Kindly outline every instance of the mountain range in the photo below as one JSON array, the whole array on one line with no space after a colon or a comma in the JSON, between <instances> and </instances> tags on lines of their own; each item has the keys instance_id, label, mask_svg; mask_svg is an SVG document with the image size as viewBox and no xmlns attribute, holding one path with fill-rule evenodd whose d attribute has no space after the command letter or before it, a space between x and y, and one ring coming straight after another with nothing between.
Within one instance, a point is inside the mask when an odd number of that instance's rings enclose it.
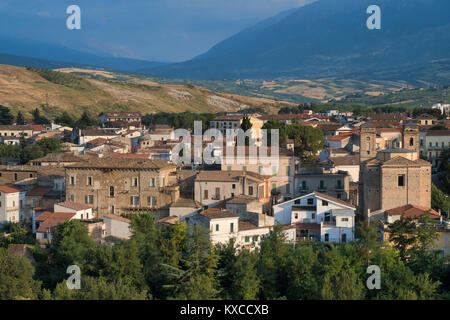
<instances>
[{"instance_id":1,"label":"mountain range","mask_svg":"<svg viewBox=\"0 0 450 320\"><path fill-rule=\"evenodd\" d=\"M429 73L438 62L440 74L436 74L436 82L449 82L450 68L450 20L447 15L450 10L450 0L320 0L308 5L282 13L241 32L217 44L206 53L186 62L166 65L145 72L164 77L202 79L270 79L283 78L314 79L326 77L395 80L420 80L421 76L429 80L434 77L435 72ZM365 12L371 4L377 4L381 9L381 30L369 30L365 24L370 15Z\"/></svg>"},{"instance_id":2,"label":"mountain range","mask_svg":"<svg viewBox=\"0 0 450 320\"><path fill-rule=\"evenodd\" d=\"M136 72L158 77L199 80L244 79L269 80L302 79L340 79L405 81L419 85L427 85L431 83L446 84L450 83L450 18L450 0L317 0L307 5L286 11L263 21L217 44L206 52L188 61L177 63L165 63L113 57L102 57L53 44L0 37L0 63L35 67L62 68L91 66L113 70ZM369 15L366 11L371 4L377 4L381 9L381 30L370 30L365 26Z\"/></svg>"}]
</instances>

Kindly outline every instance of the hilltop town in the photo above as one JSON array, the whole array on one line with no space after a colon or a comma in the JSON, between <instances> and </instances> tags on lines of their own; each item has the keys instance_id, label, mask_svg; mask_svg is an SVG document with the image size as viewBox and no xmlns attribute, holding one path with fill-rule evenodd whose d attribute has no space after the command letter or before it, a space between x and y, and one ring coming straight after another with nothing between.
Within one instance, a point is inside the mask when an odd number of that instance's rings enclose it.
<instances>
[{"instance_id":1,"label":"hilltop town","mask_svg":"<svg viewBox=\"0 0 450 320\"><path fill-rule=\"evenodd\" d=\"M216 133L214 137L203 134L198 137L202 154L211 156L213 163L179 162L179 144L187 142L172 125L156 123L145 126L141 112L102 112L96 120L97 125L71 126L53 121L39 125L39 112L33 119L15 118L7 125L0 125L0 222L6 247L15 248L24 256L33 242L44 251L52 247L55 237L61 242L61 229L73 223L84 226L91 240L98 244L115 246L136 236L138 217L151 216L157 230L179 230L180 226L191 228L199 226L207 230L207 238L211 245L231 245L238 251L260 252L265 240L276 230L287 244L322 243L338 247L362 240L356 229L373 225L379 243L389 243L394 224L407 219L418 225L426 215L430 219L427 223L438 234L431 245L446 258L450 255L448 199L444 192L449 158L450 142L449 105L435 105L416 116L406 113L386 113L361 116L335 110L319 113L303 108L302 112L271 115L254 113L234 112L212 117L202 128ZM215 142L218 131L225 137L240 129L249 130L250 142L242 148L237 146L237 138L226 139L221 146ZM279 148L269 146L266 155L262 151L262 129L280 129ZM27 241L15 240L19 229L28 234ZM186 128L190 139L189 148L196 138L193 128Z\"/></svg>"}]
</instances>

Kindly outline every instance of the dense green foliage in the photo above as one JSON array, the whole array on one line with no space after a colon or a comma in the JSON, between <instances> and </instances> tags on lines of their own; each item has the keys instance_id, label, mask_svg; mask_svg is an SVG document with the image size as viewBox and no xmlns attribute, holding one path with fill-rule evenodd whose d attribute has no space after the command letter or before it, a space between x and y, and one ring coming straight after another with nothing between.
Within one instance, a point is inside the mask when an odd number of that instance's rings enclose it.
<instances>
[{"instance_id":1,"label":"dense green foliage","mask_svg":"<svg viewBox=\"0 0 450 320\"><path fill-rule=\"evenodd\" d=\"M449 213L450 215L450 199L448 195L446 194L433 184L432 185L432 190L431 197L432 209L438 211L440 210L442 214L447 216L447 218L450 218Z\"/></svg>"},{"instance_id":2,"label":"dense green foliage","mask_svg":"<svg viewBox=\"0 0 450 320\"><path fill-rule=\"evenodd\" d=\"M19 145L10 145L0 144L0 163L4 162L6 158L16 158L20 160L21 164L27 164L29 161L40 158L50 153L57 153L62 152L62 144L60 139L54 138L44 138L40 140L37 144L27 143L24 137L21 137Z\"/></svg>"},{"instance_id":3,"label":"dense green foliage","mask_svg":"<svg viewBox=\"0 0 450 320\"><path fill-rule=\"evenodd\" d=\"M441 158L441 163L439 169L439 180L440 186L442 189L447 195L450 194L450 148L448 148L442 152L440 156Z\"/></svg>"},{"instance_id":4,"label":"dense green foliage","mask_svg":"<svg viewBox=\"0 0 450 320\"><path fill-rule=\"evenodd\" d=\"M283 121L277 120L271 120L264 123L263 129L268 129L268 145L271 145L271 135L270 130L275 129L279 129L279 146L282 147L286 146L287 139L291 139L294 140L295 154L299 156L304 160L311 159L316 153L324 147L324 136L322 131L315 128L297 123L286 125Z\"/></svg>"},{"instance_id":5,"label":"dense green foliage","mask_svg":"<svg viewBox=\"0 0 450 320\"><path fill-rule=\"evenodd\" d=\"M11 125L13 122L14 118L12 114L10 113L10 109L4 106L0 105L0 125Z\"/></svg>"},{"instance_id":6,"label":"dense green foliage","mask_svg":"<svg viewBox=\"0 0 450 320\"><path fill-rule=\"evenodd\" d=\"M284 232L277 226L267 237L263 238L259 249L251 251L245 249L236 251L232 241L227 245L212 245L208 238L208 230L195 226L187 228L184 223L169 227L156 228L152 214L132 215L132 238L118 242L111 246L94 242L81 222L74 220L58 225L55 229L52 243L45 249L36 247L33 251L36 262L36 270L23 258L9 257L4 249L0 249L0 299L109 299L232 299L241 300L264 299L316 300L325 299L448 299L450 286L450 270L436 251L428 249L436 234L429 225L412 227L409 221L401 220L395 224L391 247L379 242L376 225L360 226L357 233L360 240L340 246L314 242L305 242L294 245L286 243ZM368 265L378 265L381 270L381 290L369 290L366 286ZM69 290L66 285L69 276L65 269L70 265L78 265L81 270L81 290ZM404 247L405 238L399 238L406 232L409 246Z\"/></svg>"}]
</instances>

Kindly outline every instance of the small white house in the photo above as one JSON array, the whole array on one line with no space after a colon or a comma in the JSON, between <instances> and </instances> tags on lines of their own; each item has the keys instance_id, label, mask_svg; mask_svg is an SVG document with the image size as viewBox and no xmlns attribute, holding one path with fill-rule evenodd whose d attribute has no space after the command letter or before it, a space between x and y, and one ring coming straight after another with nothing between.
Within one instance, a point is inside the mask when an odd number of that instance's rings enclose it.
<instances>
[{"instance_id":1,"label":"small white house","mask_svg":"<svg viewBox=\"0 0 450 320\"><path fill-rule=\"evenodd\" d=\"M194 215L203 207L202 204L192 199L180 198L170 206L170 211L169 216L177 216L179 219L179 221L184 221L186 218Z\"/></svg>"},{"instance_id":2,"label":"small white house","mask_svg":"<svg viewBox=\"0 0 450 320\"><path fill-rule=\"evenodd\" d=\"M258 246L262 238L269 234L273 226L273 220L268 223L264 218L260 219L258 213L256 219L242 220L240 216L230 212L221 208L210 208L187 219L188 224L201 224L210 231L210 239L213 244L219 243L226 244L232 239L234 239L236 248L244 248L253 249Z\"/></svg>"},{"instance_id":3,"label":"small white house","mask_svg":"<svg viewBox=\"0 0 450 320\"><path fill-rule=\"evenodd\" d=\"M130 226L131 224L131 220L112 214L108 214L103 217L105 228L105 237L112 237L120 239L129 239L131 236Z\"/></svg>"},{"instance_id":4,"label":"small white house","mask_svg":"<svg viewBox=\"0 0 450 320\"><path fill-rule=\"evenodd\" d=\"M54 212L60 212L73 213L75 214L74 219L84 220L88 220L96 218L95 217L95 213L93 212L93 208L84 204L74 203L76 202L63 202L54 205Z\"/></svg>"},{"instance_id":5,"label":"small white house","mask_svg":"<svg viewBox=\"0 0 450 320\"><path fill-rule=\"evenodd\" d=\"M6 186L0 186L0 224L9 222L13 223L17 223L25 219L26 192L12 187Z\"/></svg>"},{"instance_id":6,"label":"small white house","mask_svg":"<svg viewBox=\"0 0 450 320\"><path fill-rule=\"evenodd\" d=\"M312 193L277 204L273 206L273 211L275 220L275 224L282 224L288 238L293 240L292 227L296 228L295 237L295 241L304 240L315 240L324 242L343 243L354 240L355 214L357 208L349 203L315 191Z\"/></svg>"}]
</instances>

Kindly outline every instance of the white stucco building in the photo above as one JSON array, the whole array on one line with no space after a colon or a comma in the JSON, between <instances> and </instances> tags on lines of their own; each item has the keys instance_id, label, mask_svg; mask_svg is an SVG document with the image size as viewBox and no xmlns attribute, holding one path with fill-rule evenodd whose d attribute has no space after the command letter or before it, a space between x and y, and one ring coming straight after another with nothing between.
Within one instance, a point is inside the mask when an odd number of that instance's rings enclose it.
<instances>
[{"instance_id":1,"label":"white stucco building","mask_svg":"<svg viewBox=\"0 0 450 320\"><path fill-rule=\"evenodd\" d=\"M26 210L25 206L26 202L26 192L12 187L6 186L0 186L0 224L9 222L13 223L17 223L25 219Z\"/></svg>"},{"instance_id":2,"label":"white stucco building","mask_svg":"<svg viewBox=\"0 0 450 320\"><path fill-rule=\"evenodd\" d=\"M355 215L356 207L346 202L318 192L312 192L312 193L287 201L274 205L273 210L275 220L275 224L282 224L289 241L314 240L325 242L342 243L354 240Z\"/></svg>"}]
</instances>

